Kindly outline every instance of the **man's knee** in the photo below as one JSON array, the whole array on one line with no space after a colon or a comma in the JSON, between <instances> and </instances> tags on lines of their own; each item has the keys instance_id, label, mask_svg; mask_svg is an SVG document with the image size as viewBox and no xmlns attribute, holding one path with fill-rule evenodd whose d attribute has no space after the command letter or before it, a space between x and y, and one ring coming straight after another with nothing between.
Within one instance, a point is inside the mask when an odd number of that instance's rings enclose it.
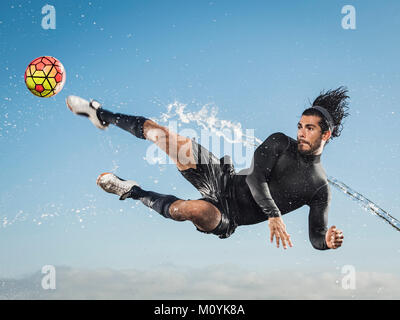
<instances>
[{"instance_id":1,"label":"man's knee","mask_svg":"<svg viewBox=\"0 0 400 320\"><path fill-rule=\"evenodd\" d=\"M188 220L194 223L196 227L204 231L210 231L216 228L219 223L221 219L221 214L217 207L210 203L206 201L202 200L181 200L173 203L170 209L170 214L173 219L177 221L184 221Z\"/></svg>"},{"instance_id":2,"label":"man's knee","mask_svg":"<svg viewBox=\"0 0 400 320\"><path fill-rule=\"evenodd\" d=\"M169 211L171 218L177 221L182 221L189 220L190 215L186 207L188 206L186 204L187 200L180 200L172 203L169 209Z\"/></svg>"},{"instance_id":3,"label":"man's knee","mask_svg":"<svg viewBox=\"0 0 400 320\"><path fill-rule=\"evenodd\" d=\"M193 222L200 221L204 220L205 221L216 216L220 215L219 210L215 206L208 202L203 200L180 200L173 203L170 208L170 215L175 219L180 221L189 220Z\"/></svg>"}]
</instances>

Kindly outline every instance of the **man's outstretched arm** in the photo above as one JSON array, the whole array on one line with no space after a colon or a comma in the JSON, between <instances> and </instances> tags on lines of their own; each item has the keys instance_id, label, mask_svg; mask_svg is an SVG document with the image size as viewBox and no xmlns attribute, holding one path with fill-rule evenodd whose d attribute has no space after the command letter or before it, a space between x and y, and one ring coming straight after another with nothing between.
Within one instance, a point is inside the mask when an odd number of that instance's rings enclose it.
<instances>
[{"instance_id":1,"label":"man's outstretched arm","mask_svg":"<svg viewBox=\"0 0 400 320\"><path fill-rule=\"evenodd\" d=\"M251 172L246 178L246 182L255 201L267 217L271 235L270 239L272 243L275 236L277 245L278 248L281 240L284 248L286 249L287 245L292 246L290 239L290 235L286 233L286 227L282 220L280 210L276 205L271 195L268 183L269 178L273 168L282 152L289 146L289 140L287 136L281 133L275 133L268 137L255 151L251 168Z\"/></svg>"},{"instance_id":2,"label":"man's outstretched arm","mask_svg":"<svg viewBox=\"0 0 400 320\"><path fill-rule=\"evenodd\" d=\"M328 223L328 215L330 199L331 199L330 192L328 185L326 184L320 188L314 196L312 202L310 203L309 222L309 237L313 247L318 250L337 249L342 245L343 241L343 235L342 231L333 226L328 229L327 227Z\"/></svg>"}]
</instances>

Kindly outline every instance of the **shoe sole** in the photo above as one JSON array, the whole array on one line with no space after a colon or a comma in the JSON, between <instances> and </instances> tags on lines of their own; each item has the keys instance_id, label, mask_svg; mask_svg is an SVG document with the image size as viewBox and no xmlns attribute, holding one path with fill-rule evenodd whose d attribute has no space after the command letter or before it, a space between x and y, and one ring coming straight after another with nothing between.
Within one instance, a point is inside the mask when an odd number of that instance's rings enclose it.
<instances>
[{"instance_id":1,"label":"shoe sole","mask_svg":"<svg viewBox=\"0 0 400 320\"><path fill-rule=\"evenodd\" d=\"M72 108L68 103L68 101L66 98L66 102L67 106L70 110L70 111L74 113L74 112Z\"/></svg>"},{"instance_id":2,"label":"shoe sole","mask_svg":"<svg viewBox=\"0 0 400 320\"><path fill-rule=\"evenodd\" d=\"M66 100L66 104L69 109L69 110L75 114L79 115L84 116L90 119L93 124L94 125L98 128L102 130L105 130L108 126L109 125L105 126L100 123L100 121L98 121L98 125L97 123L96 125L90 117L89 114L80 112L77 112L73 111L72 107L69 105L68 100L67 98Z\"/></svg>"}]
</instances>

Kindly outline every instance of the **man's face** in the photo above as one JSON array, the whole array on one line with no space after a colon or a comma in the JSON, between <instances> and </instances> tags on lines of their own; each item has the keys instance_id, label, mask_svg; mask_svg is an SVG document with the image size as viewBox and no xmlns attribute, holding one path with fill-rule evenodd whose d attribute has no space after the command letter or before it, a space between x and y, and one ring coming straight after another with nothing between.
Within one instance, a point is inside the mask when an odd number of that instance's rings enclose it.
<instances>
[{"instance_id":1,"label":"man's face","mask_svg":"<svg viewBox=\"0 0 400 320\"><path fill-rule=\"evenodd\" d=\"M322 119L318 116L308 115L303 115L300 120L298 124L297 138L298 146L298 152L305 155L320 154L324 145L326 140L324 142L321 128L319 125L319 121Z\"/></svg>"}]
</instances>

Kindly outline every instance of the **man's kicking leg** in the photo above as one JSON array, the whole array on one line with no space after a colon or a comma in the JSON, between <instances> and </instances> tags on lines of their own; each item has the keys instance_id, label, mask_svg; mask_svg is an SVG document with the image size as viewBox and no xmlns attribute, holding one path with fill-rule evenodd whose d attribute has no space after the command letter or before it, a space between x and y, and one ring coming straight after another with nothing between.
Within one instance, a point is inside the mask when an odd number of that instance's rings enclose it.
<instances>
[{"instance_id":1,"label":"man's kicking leg","mask_svg":"<svg viewBox=\"0 0 400 320\"><path fill-rule=\"evenodd\" d=\"M76 96L69 96L66 101L68 108L76 114L88 117L95 126L101 129L105 129L111 124L115 125L139 138L151 141L164 151L175 163L180 171L190 168L196 168L196 162L193 156L193 152L190 138L179 135L162 126L151 120L141 116L137 116L114 113L104 109L101 106L97 101L88 101Z\"/></svg>"},{"instance_id":2,"label":"man's kicking leg","mask_svg":"<svg viewBox=\"0 0 400 320\"><path fill-rule=\"evenodd\" d=\"M101 129L105 129L109 124L113 124L129 132L139 138L151 141L165 151L175 163L180 171L186 170L190 168L196 168L196 162L193 155L192 145L191 140L187 137L181 136L160 125L149 119L139 116L126 115L118 113L113 113L100 107L102 106L96 101L89 102L79 97L71 96L67 98L67 105L71 111L77 114L87 116L95 126ZM165 217L178 221L182 221L191 220L201 231L212 231L218 226L221 220L221 214L218 208L209 202L202 200L183 200L171 195L165 195L141 189L136 183L128 182L112 174L104 174L98 177L97 182L105 191L119 195L121 199L131 198L141 200L142 203L151 208Z\"/></svg>"}]
</instances>

